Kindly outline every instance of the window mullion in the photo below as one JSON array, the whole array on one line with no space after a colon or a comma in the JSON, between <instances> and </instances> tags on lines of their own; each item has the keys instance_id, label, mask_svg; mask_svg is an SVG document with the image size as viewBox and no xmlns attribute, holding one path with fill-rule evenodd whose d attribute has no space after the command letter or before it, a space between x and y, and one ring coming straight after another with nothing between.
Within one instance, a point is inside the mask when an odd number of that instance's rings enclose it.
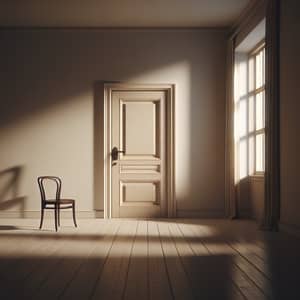
<instances>
[{"instance_id":1,"label":"window mullion","mask_svg":"<svg viewBox=\"0 0 300 300\"><path fill-rule=\"evenodd\" d=\"M250 148L249 150L250 145L249 136L250 128L250 124L249 124L251 116L250 115L250 96L251 98L250 89L250 82L249 78L250 68L250 59L252 59L248 57L247 62L247 171L248 177L250 174L251 167L250 165L251 161L250 160Z\"/></svg>"}]
</instances>

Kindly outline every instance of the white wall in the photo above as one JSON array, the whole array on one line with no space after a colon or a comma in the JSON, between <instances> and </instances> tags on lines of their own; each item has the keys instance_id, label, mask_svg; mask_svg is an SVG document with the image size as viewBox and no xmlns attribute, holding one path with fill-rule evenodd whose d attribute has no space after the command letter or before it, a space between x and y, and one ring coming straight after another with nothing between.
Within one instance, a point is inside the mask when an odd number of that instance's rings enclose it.
<instances>
[{"instance_id":1,"label":"white wall","mask_svg":"<svg viewBox=\"0 0 300 300\"><path fill-rule=\"evenodd\" d=\"M94 195L94 144L99 132L94 132L94 89L96 81L128 81L138 83L175 83L177 88L176 103L176 199L180 215L204 215L211 216L224 215L224 153L225 95L225 50L226 35L224 31L202 30L127 30L120 31L80 30L1 30L0 35L1 92L0 97L0 207L3 216L8 211L39 211L40 205L36 176L48 174L57 175L63 177L63 195L76 198L79 211L92 211L95 207L103 208L103 200Z\"/></svg>"}]
</instances>

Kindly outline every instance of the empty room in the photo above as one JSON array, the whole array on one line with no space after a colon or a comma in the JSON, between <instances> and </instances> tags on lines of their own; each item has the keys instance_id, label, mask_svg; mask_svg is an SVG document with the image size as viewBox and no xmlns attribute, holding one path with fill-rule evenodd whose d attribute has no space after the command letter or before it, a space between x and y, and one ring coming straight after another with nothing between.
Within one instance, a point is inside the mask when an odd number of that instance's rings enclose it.
<instances>
[{"instance_id":1,"label":"empty room","mask_svg":"<svg viewBox=\"0 0 300 300\"><path fill-rule=\"evenodd\" d=\"M300 81L300 2L296 0L111 0L69 1L3 0L0 6L0 299L139 299L203 299L207 300L268 299L285 300L300 299L299 281L300 275L300 141Z\"/></svg>"}]
</instances>

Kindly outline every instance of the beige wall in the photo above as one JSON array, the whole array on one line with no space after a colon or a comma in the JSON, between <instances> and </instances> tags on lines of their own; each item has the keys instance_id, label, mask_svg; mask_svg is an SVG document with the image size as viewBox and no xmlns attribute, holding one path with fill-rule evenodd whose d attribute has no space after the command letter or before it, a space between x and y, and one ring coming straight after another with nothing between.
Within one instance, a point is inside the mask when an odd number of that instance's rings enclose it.
<instances>
[{"instance_id":1,"label":"beige wall","mask_svg":"<svg viewBox=\"0 0 300 300\"><path fill-rule=\"evenodd\" d=\"M260 176L250 176L245 178L240 181L237 187L238 203L238 213L239 217L244 218L250 218L256 220L259 224L263 221L264 207L264 177Z\"/></svg>"},{"instance_id":2,"label":"beige wall","mask_svg":"<svg viewBox=\"0 0 300 300\"><path fill-rule=\"evenodd\" d=\"M265 192L264 183L265 185L264 177L257 176L257 177L254 176L249 178L249 195L251 210L251 217L258 221L258 223L261 223L263 219L264 211L264 190Z\"/></svg>"},{"instance_id":3,"label":"beige wall","mask_svg":"<svg viewBox=\"0 0 300 300\"><path fill-rule=\"evenodd\" d=\"M297 0L286 0L281 2L281 18L280 67L280 96L281 104L280 111L281 125L280 148L281 154L280 158L281 162L281 222L285 224L298 226L300 230L300 172L300 120L299 116L300 112L300 83L299 79L300 63L300 2Z\"/></svg>"},{"instance_id":4,"label":"beige wall","mask_svg":"<svg viewBox=\"0 0 300 300\"><path fill-rule=\"evenodd\" d=\"M63 180L63 194L77 199L79 211L92 211L95 207L99 209L103 208L103 200L94 194L94 142L100 134L94 130L94 87L96 81L127 81L139 83L176 83L176 98L176 199L180 215L204 215L211 216L224 215L224 170L225 78L225 49L226 35L224 31L202 30L129 31L71 30L35 30L31 31L4 30L0 32L1 46L0 51L1 79L0 142L0 206L2 212L13 211L38 211L40 207L36 176L50 174L61 176Z\"/></svg>"}]
</instances>

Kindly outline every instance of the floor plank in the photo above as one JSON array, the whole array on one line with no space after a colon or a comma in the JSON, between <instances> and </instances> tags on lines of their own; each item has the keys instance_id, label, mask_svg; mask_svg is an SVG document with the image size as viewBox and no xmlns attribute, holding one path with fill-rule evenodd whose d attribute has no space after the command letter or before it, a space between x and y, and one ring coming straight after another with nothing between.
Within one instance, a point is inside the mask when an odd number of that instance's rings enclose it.
<instances>
[{"instance_id":1,"label":"floor plank","mask_svg":"<svg viewBox=\"0 0 300 300\"><path fill-rule=\"evenodd\" d=\"M160 238L164 255L167 268L168 272L169 280L170 280L174 298L177 299L195 299L192 290L191 285L189 281L183 265L171 236L168 226L168 222L158 222L158 226Z\"/></svg>"},{"instance_id":2,"label":"floor plank","mask_svg":"<svg viewBox=\"0 0 300 300\"><path fill-rule=\"evenodd\" d=\"M247 279L247 290L243 291L248 293L251 288L251 295L253 294L259 299L265 299L272 298L272 292L269 280L258 270L255 267L228 245L228 241L224 232L221 236L216 236L214 240L210 242L205 244L207 248L212 254L217 255L227 255L232 257L234 266L234 275L233 279L237 286L241 288L245 282ZM205 227L201 227L200 230L204 235L209 233L210 230ZM199 227L194 226L194 231L199 231ZM247 298L250 298L250 294L246 294Z\"/></svg>"},{"instance_id":3,"label":"floor plank","mask_svg":"<svg viewBox=\"0 0 300 300\"><path fill-rule=\"evenodd\" d=\"M43 230L38 230L38 220L20 219L0 219L0 281L1 299L144 299L158 300L163 299L239 300L243 299L256 300L274 299L279 300L300 299L299 281L300 275L300 240L283 233L260 232L254 222L238 220L234 221L222 220L177 219L151 220L118 219L106 220L100 219L80 220L79 227L75 228L70 220L64 220L58 232L53 231L53 220L46 220Z\"/></svg>"},{"instance_id":4,"label":"floor plank","mask_svg":"<svg viewBox=\"0 0 300 300\"><path fill-rule=\"evenodd\" d=\"M137 299L148 299L148 250L147 227L147 222L143 221L139 221L137 231L135 238L131 255L128 273L125 291L124 295L124 299L132 300Z\"/></svg>"},{"instance_id":5,"label":"floor plank","mask_svg":"<svg viewBox=\"0 0 300 300\"><path fill-rule=\"evenodd\" d=\"M81 237L85 232L89 234L92 230L93 224L89 222L80 230L74 231L73 228L65 228L61 230L59 236L55 233L48 235L51 242L59 244L48 255L42 255L39 259L38 263L39 267L27 278L22 287L22 293L25 299L50 299L57 298L73 275L79 266L81 261L77 256L84 247L86 247L86 244L80 242Z\"/></svg>"},{"instance_id":6,"label":"floor plank","mask_svg":"<svg viewBox=\"0 0 300 300\"><path fill-rule=\"evenodd\" d=\"M226 255L212 255L208 249L201 241L201 236L197 235L193 230L193 225L181 224L177 224L178 228L176 235L178 236L181 234L184 238L185 242L190 246L191 251L185 246L185 251L181 250L182 256L184 260L188 260L185 264L190 271L190 277L191 279L198 298L207 299L244 299L244 296L233 282L231 273L233 262L231 257ZM180 248L183 248L182 244Z\"/></svg>"},{"instance_id":7,"label":"floor plank","mask_svg":"<svg viewBox=\"0 0 300 300\"><path fill-rule=\"evenodd\" d=\"M108 257L106 261L101 275L99 281L96 286L92 299L122 299L127 279L129 263L132 251L134 239L136 234L137 226L137 221L122 221L121 227L119 232L113 244Z\"/></svg>"},{"instance_id":8,"label":"floor plank","mask_svg":"<svg viewBox=\"0 0 300 300\"><path fill-rule=\"evenodd\" d=\"M149 294L149 299L152 300L165 300L173 299L172 293L171 284L169 280L163 252L158 230L157 222L153 221L148 221L148 235L149 251L148 255L149 259Z\"/></svg>"},{"instance_id":9,"label":"floor plank","mask_svg":"<svg viewBox=\"0 0 300 300\"><path fill-rule=\"evenodd\" d=\"M98 236L90 250L87 254L87 256L80 268L62 294L60 298L73 300L74 299L88 299L91 297L95 284L96 286L97 281L101 274L104 264L109 253L114 240L117 234L120 227L120 222L108 222L99 228Z\"/></svg>"}]
</instances>

